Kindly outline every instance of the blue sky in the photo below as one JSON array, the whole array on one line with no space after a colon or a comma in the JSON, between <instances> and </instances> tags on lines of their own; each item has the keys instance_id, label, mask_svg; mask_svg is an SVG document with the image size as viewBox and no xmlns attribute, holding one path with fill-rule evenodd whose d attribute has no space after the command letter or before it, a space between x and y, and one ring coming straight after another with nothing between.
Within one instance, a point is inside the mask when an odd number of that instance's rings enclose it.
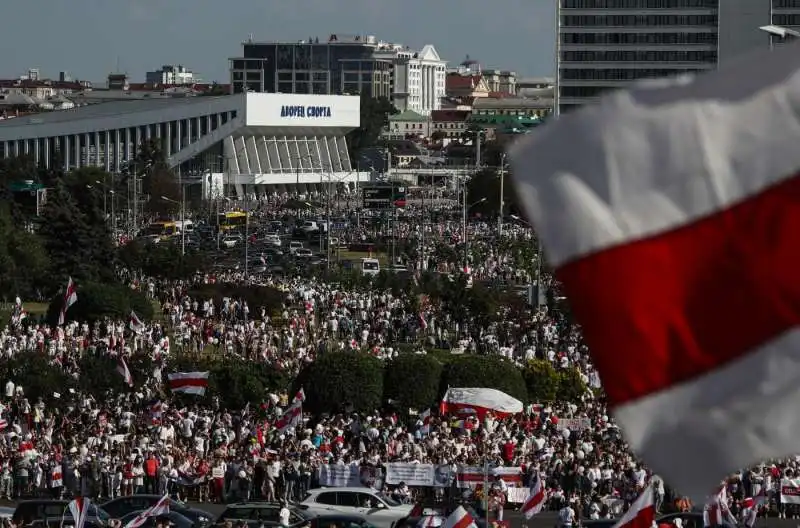
<instances>
[{"instance_id":1,"label":"blue sky","mask_svg":"<svg viewBox=\"0 0 800 528\"><path fill-rule=\"evenodd\" d=\"M295 40L332 34L373 34L382 39L419 48L426 44L433 44L442 57L452 65L460 63L467 54L487 68L513 69L523 76L551 75L554 69L553 49L555 0L403 0L230 0L226 2L207 0L7 0L6 12L14 15L4 23L0 36L0 47L5 50L0 70L0 78L16 77L31 68L39 68L44 76L56 78L59 71L66 70L75 78L101 82L117 65L135 81L143 81L145 72L166 64L182 64L209 80L228 81L228 58L239 54L242 42L251 32L256 40Z\"/></svg>"}]
</instances>

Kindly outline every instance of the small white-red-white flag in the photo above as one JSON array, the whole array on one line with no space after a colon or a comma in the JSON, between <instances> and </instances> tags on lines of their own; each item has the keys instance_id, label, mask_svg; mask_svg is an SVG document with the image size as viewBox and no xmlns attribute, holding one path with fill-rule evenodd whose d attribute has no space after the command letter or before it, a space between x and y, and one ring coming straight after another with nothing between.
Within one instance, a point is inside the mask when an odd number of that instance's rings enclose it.
<instances>
[{"instance_id":1,"label":"small white-red-white flag","mask_svg":"<svg viewBox=\"0 0 800 528\"><path fill-rule=\"evenodd\" d=\"M530 493L521 509L526 519L530 519L535 515L541 512L544 506L546 499L546 494L543 483L543 479L537 475L535 483L530 489Z\"/></svg>"},{"instance_id":2,"label":"small white-red-white flag","mask_svg":"<svg viewBox=\"0 0 800 528\"><path fill-rule=\"evenodd\" d=\"M447 518L442 525L442 528L478 528L472 516L465 510L463 506L459 505Z\"/></svg>"},{"instance_id":3,"label":"small white-red-white flag","mask_svg":"<svg viewBox=\"0 0 800 528\"><path fill-rule=\"evenodd\" d=\"M300 388L294 397L294 402L305 402L306 398L306 396L303 388Z\"/></svg>"},{"instance_id":4,"label":"small white-red-white flag","mask_svg":"<svg viewBox=\"0 0 800 528\"><path fill-rule=\"evenodd\" d=\"M723 484L704 506L703 517L704 527L722 526L724 525L735 526L738 524L729 507L726 487Z\"/></svg>"},{"instance_id":5,"label":"small white-red-white flag","mask_svg":"<svg viewBox=\"0 0 800 528\"><path fill-rule=\"evenodd\" d=\"M795 236L800 229L800 128L797 123L800 100L800 46L795 44L743 57L702 75L646 82L629 91L614 91L595 104L570 112L524 136L510 151L517 190L580 325L603 383L609 405L632 450L669 484L700 503L724 475L755 462L796 453L800 420L778 421L775 417L794 415L800 391L800 287L795 264L800 262L800 247ZM620 350L629 351L620 362Z\"/></svg>"},{"instance_id":6,"label":"small white-red-white flag","mask_svg":"<svg viewBox=\"0 0 800 528\"><path fill-rule=\"evenodd\" d=\"M168 374L168 380L171 391L189 394L200 395L204 395L208 384L209 372L203 372L195 371L193 372L183 372Z\"/></svg>"},{"instance_id":7,"label":"small white-red-white flag","mask_svg":"<svg viewBox=\"0 0 800 528\"><path fill-rule=\"evenodd\" d=\"M141 332L144 328L144 324L133 310L132 310L129 317L130 321L129 322L129 327L132 331L137 332Z\"/></svg>"},{"instance_id":8,"label":"small white-red-white flag","mask_svg":"<svg viewBox=\"0 0 800 528\"><path fill-rule=\"evenodd\" d=\"M83 528L86 522L91 503L90 499L79 496L68 503L68 510L71 515L74 522L74 528ZM65 513L62 519L62 524L65 519L67 514Z\"/></svg>"},{"instance_id":9,"label":"small white-red-white flag","mask_svg":"<svg viewBox=\"0 0 800 528\"><path fill-rule=\"evenodd\" d=\"M132 387L134 383L129 369L125 360L122 356L119 356L117 363L117 370L123 378L124 382L129 386Z\"/></svg>"},{"instance_id":10,"label":"small white-red-white flag","mask_svg":"<svg viewBox=\"0 0 800 528\"><path fill-rule=\"evenodd\" d=\"M419 418L422 424L420 427L420 435L426 435L430 434L431 409L428 408L420 413Z\"/></svg>"},{"instance_id":11,"label":"small white-red-white flag","mask_svg":"<svg viewBox=\"0 0 800 528\"><path fill-rule=\"evenodd\" d=\"M124 528L138 528L144 524L150 518L168 514L170 511L169 504L170 506L170 499L169 494L166 494L155 504L135 517L124 526Z\"/></svg>"},{"instance_id":12,"label":"small white-red-white flag","mask_svg":"<svg viewBox=\"0 0 800 528\"><path fill-rule=\"evenodd\" d=\"M627 511L614 526L613 528L652 528L655 518L655 511L654 494L652 485L648 485L630 507Z\"/></svg>"},{"instance_id":13,"label":"small white-red-white flag","mask_svg":"<svg viewBox=\"0 0 800 528\"><path fill-rule=\"evenodd\" d=\"M71 277L69 277L67 287L65 293L63 302L62 307L59 314L58 324L59 326L64 324L67 311L71 306L77 302L77 292L76 287Z\"/></svg>"},{"instance_id":14,"label":"small white-red-white flag","mask_svg":"<svg viewBox=\"0 0 800 528\"><path fill-rule=\"evenodd\" d=\"M275 422L275 426L282 434L292 430L302 422L302 400L295 399L293 403L287 408L282 416Z\"/></svg>"},{"instance_id":15,"label":"small white-red-white flag","mask_svg":"<svg viewBox=\"0 0 800 528\"><path fill-rule=\"evenodd\" d=\"M51 470L51 475L50 487L53 488L61 487L63 484L61 464L56 464Z\"/></svg>"}]
</instances>

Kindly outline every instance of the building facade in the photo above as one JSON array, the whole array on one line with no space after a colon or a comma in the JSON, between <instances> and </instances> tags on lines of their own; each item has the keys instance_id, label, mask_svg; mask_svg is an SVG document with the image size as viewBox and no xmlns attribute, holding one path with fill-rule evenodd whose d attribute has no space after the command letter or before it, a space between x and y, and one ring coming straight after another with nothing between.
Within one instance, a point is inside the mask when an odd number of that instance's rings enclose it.
<instances>
[{"instance_id":1,"label":"building facade","mask_svg":"<svg viewBox=\"0 0 800 528\"><path fill-rule=\"evenodd\" d=\"M391 59L373 56L380 43L374 37L331 35L326 39L315 38L292 43L244 42L242 56L229 59L232 93L254 92L327 95L342 94L363 94L373 97L392 97L394 64Z\"/></svg>"},{"instance_id":2,"label":"building facade","mask_svg":"<svg viewBox=\"0 0 800 528\"><path fill-rule=\"evenodd\" d=\"M430 135L430 116L426 116L411 110L407 110L388 117L388 128L382 132L383 136L389 139L403 139L408 136L427 137Z\"/></svg>"},{"instance_id":3,"label":"building facade","mask_svg":"<svg viewBox=\"0 0 800 528\"><path fill-rule=\"evenodd\" d=\"M495 92L509 94L517 94L517 72L502 70L487 69L489 70L482 70L481 73L485 81L490 92Z\"/></svg>"},{"instance_id":4,"label":"building facade","mask_svg":"<svg viewBox=\"0 0 800 528\"><path fill-rule=\"evenodd\" d=\"M762 30L770 24L796 30L800 29L800 0L559 0L557 16L557 95L559 111L567 111L576 106L595 101L602 92L610 89L623 88L640 79L698 73L712 69L744 53L760 48L782 44L786 40Z\"/></svg>"},{"instance_id":5,"label":"building facade","mask_svg":"<svg viewBox=\"0 0 800 528\"><path fill-rule=\"evenodd\" d=\"M393 88L393 94L392 101L395 107L402 111L409 110L428 116L433 111L441 108L441 101L445 94L445 83L447 62L441 59L435 48L431 45L425 45L419 53L399 45L385 44L376 51L376 56L392 61L394 65Z\"/></svg>"},{"instance_id":6,"label":"building facade","mask_svg":"<svg viewBox=\"0 0 800 528\"><path fill-rule=\"evenodd\" d=\"M352 183L369 177L352 169L344 135L360 125L360 101L359 97L261 94L249 93L229 96L168 99L150 99L108 103L0 121L0 158L24 154L33 156L36 162L48 167L57 162L67 170L88 166L99 166L112 173L124 173L135 160L138 147L143 141L155 139L160 142L168 163L184 174L193 174L208 197L211 189L225 189L226 196L243 195L245 190L268 186L291 187L315 187L328 182Z\"/></svg>"},{"instance_id":7,"label":"building facade","mask_svg":"<svg viewBox=\"0 0 800 528\"><path fill-rule=\"evenodd\" d=\"M164 65L158 70L146 72L146 84L155 85L187 85L196 84L201 82L199 77L191 71L181 65Z\"/></svg>"}]
</instances>

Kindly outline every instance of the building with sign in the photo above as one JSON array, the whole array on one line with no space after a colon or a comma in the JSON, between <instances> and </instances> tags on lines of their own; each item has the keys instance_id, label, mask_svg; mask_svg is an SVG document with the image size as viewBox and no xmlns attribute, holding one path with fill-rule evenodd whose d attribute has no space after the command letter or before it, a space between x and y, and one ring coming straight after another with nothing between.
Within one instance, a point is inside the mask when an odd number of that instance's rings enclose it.
<instances>
[{"instance_id":1,"label":"building with sign","mask_svg":"<svg viewBox=\"0 0 800 528\"><path fill-rule=\"evenodd\" d=\"M315 188L331 182L350 184L368 180L369 172L355 173L348 152L344 134L360 125L360 97L352 96L247 93L227 96L120 101L81 107L73 110L39 114L0 121L0 158L29 154L39 163L49 167L54 163L63 164L67 170L88 166L99 166L112 173L124 173L135 158L138 146L145 140L158 139L171 167L178 169L184 181L202 185L204 196L243 194L247 190L258 191Z\"/></svg>"}]
</instances>

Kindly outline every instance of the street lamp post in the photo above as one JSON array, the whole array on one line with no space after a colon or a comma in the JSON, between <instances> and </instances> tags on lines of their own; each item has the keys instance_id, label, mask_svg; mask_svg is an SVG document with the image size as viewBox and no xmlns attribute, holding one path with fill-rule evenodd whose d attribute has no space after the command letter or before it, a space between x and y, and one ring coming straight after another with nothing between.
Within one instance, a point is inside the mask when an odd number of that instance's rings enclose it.
<instances>
[{"instance_id":1,"label":"street lamp post","mask_svg":"<svg viewBox=\"0 0 800 528\"><path fill-rule=\"evenodd\" d=\"M537 252L536 281L536 303L539 304L539 299L541 288L542 262L542 246L540 237L534 233L536 237L537 247ZM517 215L511 215L511 218L531 228L534 228L531 224Z\"/></svg>"},{"instance_id":2,"label":"street lamp post","mask_svg":"<svg viewBox=\"0 0 800 528\"><path fill-rule=\"evenodd\" d=\"M506 155L504 152L501 156L499 172L500 183L499 204L498 227L498 236L501 237L502 235L503 220L504 206L504 189L505 167Z\"/></svg>"},{"instance_id":3,"label":"street lamp post","mask_svg":"<svg viewBox=\"0 0 800 528\"><path fill-rule=\"evenodd\" d=\"M468 241L467 218L468 211L475 206L486 201L486 196L471 204L467 205L467 193L466 182L463 183L463 222L462 227L464 246L464 273L467 273L468 267L468 262L469 246Z\"/></svg>"}]
</instances>

